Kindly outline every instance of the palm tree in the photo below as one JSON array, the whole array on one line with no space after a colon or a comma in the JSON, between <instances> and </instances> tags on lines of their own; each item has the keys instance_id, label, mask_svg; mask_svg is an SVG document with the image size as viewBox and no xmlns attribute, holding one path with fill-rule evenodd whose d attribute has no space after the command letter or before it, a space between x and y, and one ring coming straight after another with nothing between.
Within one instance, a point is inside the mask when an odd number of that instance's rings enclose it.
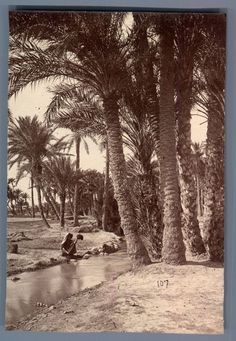
<instances>
[{"instance_id":1,"label":"palm tree","mask_svg":"<svg viewBox=\"0 0 236 341\"><path fill-rule=\"evenodd\" d=\"M44 175L46 178L50 178L54 180L60 200L60 225L63 229L64 228L65 222L65 209L66 197L67 193L70 183L74 181L75 173L71 162L70 157L60 156L59 157L51 159L50 161L46 161L44 164Z\"/></svg>"},{"instance_id":2,"label":"palm tree","mask_svg":"<svg viewBox=\"0 0 236 341\"><path fill-rule=\"evenodd\" d=\"M133 13L134 23L131 34L131 39L132 43L130 51L131 68L129 70L129 80L128 85L124 91L124 98L125 106L123 114L125 125L121 125L125 135L124 140L126 146L132 151L132 157L128 160L130 180L132 184L132 188L137 190L136 197L133 197L138 224L147 249L151 258L155 258L159 256L161 243L160 242L162 235L162 219L160 207L160 196L158 195L160 182L158 178L160 172L154 172L154 163L152 163L153 153L155 151L157 160L159 157L159 103L156 88L156 80L154 74L154 65L156 50L156 45L150 45L148 41L148 30L151 26L151 22L152 16L148 14Z\"/></svg>"},{"instance_id":3,"label":"palm tree","mask_svg":"<svg viewBox=\"0 0 236 341\"><path fill-rule=\"evenodd\" d=\"M35 218L35 212L34 195L34 181L33 176L31 172L31 166L29 162L25 162L19 165L18 166L16 178L16 184L23 178L28 175L30 175L30 183L31 195L31 199L32 213L31 211L32 218ZM13 122L13 118L11 118L10 122Z\"/></svg>"},{"instance_id":4,"label":"palm tree","mask_svg":"<svg viewBox=\"0 0 236 341\"><path fill-rule=\"evenodd\" d=\"M177 98L176 102L177 114L177 148L179 160L179 171L182 211L182 229L186 245L192 254L201 254L205 252L204 244L200 232L197 216L197 192L194 180L193 164L191 161L192 157L191 144L191 110L193 106L193 77L195 57L198 49L201 47L202 37L202 31L198 29L201 23L202 15L191 15L181 14L176 17L175 30L175 36L177 60L176 68L178 69L176 85L176 90Z\"/></svg>"},{"instance_id":5,"label":"palm tree","mask_svg":"<svg viewBox=\"0 0 236 341\"><path fill-rule=\"evenodd\" d=\"M14 178L10 178L8 179L7 188L7 192L8 206L14 216L16 214L14 202L15 198L14 190L15 188L15 180Z\"/></svg>"},{"instance_id":6,"label":"palm tree","mask_svg":"<svg viewBox=\"0 0 236 341\"><path fill-rule=\"evenodd\" d=\"M30 174L31 180L31 187L30 185L31 190L32 210L32 216L35 217L34 198L34 194L33 190L34 186L34 181L33 176L31 173L31 163L30 165L29 161L18 166L18 169L16 179L17 183L22 178ZM46 179L41 179L42 181L41 180L42 187L41 185L41 190L43 194L44 198L47 202L50 207L51 207L59 221L59 215L57 211L56 205L54 204L53 199L51 196L48 188Z\"/></svg>"},{"instance_id":7,"label":"palm tree","mask_svg":"<svg viewBox=\"0 0 236 341\"><path fill-rule=\"evenodd\" d=\"M104 231L109 231L109 198L109 192L111 184L110 181L110 168L109 153L107 137L105 134L105 136L100 143L100 150L101 152L105 150L106 155L105 158L105 165L104 184L103 201L102 216L102 227Z\"/></svg>"},{"instance_id":8,"label":"palm tree","mask_svg":"<svg viewBox=\"0 0 236 341\"><path fill-rule=\"evenodd\" d=\"M24 192L21 192L20 197L18 201L19 207L20 205L20 210L21 214L24 214L23 207L26 206L28 210L29 208L29 204L27 200L28 198L28 194Z\"/></svg>"},{"instance_id":9,"label":"palm tree","mask_svg":"<svg viewBox=\"0 0 236 341\"><path fill-rule=\"evenodd\" d=\"M34 196L34 181L32 175L31 177L31 186L30 184L31 192L31 200L32 214L32 218L35 218L35 211Z\"/></svg>"},{"instance_id":10,"label":"palm tree","mask_svg":"<svg viewBox=\"0 0 236 341\"><path fill-rule=\"evenodd\" d=\"M192 157L193 161L194 173L195 180L197 191L198 214L199 218L203 216L203 191L204 187L205 167L205 159L204 154L203 147L200 143L194 142L196 143L192 143Z\"/></svg>"},{"instance_id":11,"label":"palm tree","mask_svg":"<svg viewBox=\"0 0 236 341\"><path fill-rule=\"evenodd\" d=\"M205 55L199 54L199 66L201 70L201 77L199 81L201 91L198 96L198 102L203 112L208 118L206 149L205 187L204 196L204 224L203 231L206 237L207 244L210 260L223 262L224 256L224 108L225 100L224 96L225 62L225 30L226 28L224 15L216 18L209 16L206 21L207 26L206 41L203 50Z\"/></svg>"},{"instance_id":12,"label":"palm tree","mask_svg":"<svg viewBox=\"0 0 236 341\"><path fill-rule=\"evenodd\" d=\"M44 170L43 168L42 181L42 185L41 189L43 196L46 201L48 209L50 207L55 216L57 220L60 220L60 214L57 203L52 194L52 186L55 191L55 183L54 183L52 178L46 177L44 175Z\"/></svg>"},{"instance_id":13,"label":"palm tree","mask_svg":"<svg viewBox=\"0 0 236 341\"><path fill-rule=\"evenodd\" d=\"M53 130L47 128L44 124L39 122L37 116L31 117L25 116L27 117L20 117L9 124L9 131L8 136L9 140L8 145L9 145L8 152L9 164L10 168L15 164L19 166L25 163L29 163L31 172L35 181L36 188L38 196L38 202L41 216L46 226L50 227L44 215L41 197L41 192L42 184L41 182L43 163L46 157L51 157L58 154L61 148L65 148L65 144L62 139L56 141L53 135Z\"/></svg>"},{"instance_id":14,"label":"palm tree","mask_svg":"<svg viewBox=\"0 0 236 341\"><path fill-rule=\"evenodd\" d=\"M143 240L151 258L154 259L160 258L163 227L161 216L161 212L159 182L159 173L157 163L154 157L155 145L152 136L147 114L135 110L132 104L132 111L128 112L127 109L122 115L122 122L123 140L124 144L131 154L128 159L127 163L128 175L133 195L133 199L138 227Z\"/></svg>"},{"instance_id":15,"label":"palm tree","mask_svg":"<svg viewBox=\"0 0 236 341\"><path fill-rule=\"evenodd\" d=\"M52 123L58 127L67 128L71 130L73 134L71 142L75 144L76 156L76 171L78 174L80 167L80 149L81 141L83 140L86 152L89 153L88 145L85 139L87 137L91 138L96 143L94 137L95 133L98 136L105 133L105 128L101 121L103 119L101 109L97 101L94 100L92 96L81 89L82 87L79 83L73 84L62 83L62 84L56 86L50 90L54 95L45 114L46 122ZM74 199L74 208L73 212L74 216L74 226L78 225L79 206L78 195L78 184L75 182Z\"/></svg>"},{"instance_id":16,"label":"palm tree","mask_svg":"<svg viewBox=\"0 0 236 341\"><path fill-rule=\"evenodd\" d=\"M185 262L185 250L181 228L180 204L180 200L177 169L176 150L175 123L174 96L174 39L173 16L166 14L162 14L160 20L160 56L161 60L160 81L160 163L161 179L164 197L163 199L164 209L163 215L164 229L162 255L163 259L166 263L179 264Z\"/></svg>"},{"instance_id":17,"label":"palm tree","mask_svg":"<svg viewBox=\"0 0 236 341\"><path fill-rule=\"evenodd\" d=\"M107 132L110 157L111 173L114 184L115 194L118 203L122 226L126 237L128 253L135 265L151 263L147 252L138 234L136 221L127 179L126 165L123 151L119 113L120 89L125 86L126 72L126 43L122 37L122 28L124 13L94 13L68 14L68 27L65 23L63 35L59 32L56 41L52 38L48 49L35 48L32 42L29 47L24 43L23 55L10 57L10 95L26 85L35 81L49 77L70 77L82 83L93 91L102 101ZM28 66L22 68L22 59ZM53 20L49 23L53 26ZM44 21L46 16L44 12Z\"/></svg>"},{"instance_id":18,"label":"palm tree","mask_svg":"<svg viewBox=\"0 0 236 341\"><path fill-rule=\"evenodd\" d=\"M102 223L102 216L103 192L104 182L103 175L99 172L95 170L87 170L82 172L82 176L80 180L80 186L81 188L80 193L80 197L82 202L87 201L86 205L88 210L88 213L92 215L96 218L98 227L101 227Z\"/></svg>"},{"instance_id":19,"label":"palm tree","mask_svg":"<svg viewBox=\"0 0 236 341\"><path fill-rule=\"evenodd\" d=\"M137 232L137 227L136 220L128 183L125 160L123 150L121 128L119 118L119 101L121 89L125 86L126 72L126 63L125 54L126 52L122 35L123 14L119 13L107 14L96 16L87 15L84 22L85 26L86 37L87 45L87 53L93 56L89 61L89 65L93 67L94 72L90 76L90 82L92 81L95 73L96 81L94 89L98 89L98 94L101 98L103 103L104 116L107 130L108 144L111 172L114 185L115 196L118 203L122 226L126 239L128 252L135 265L149 263L150 261L146 250ZM85 59L84 67L87 64Z\"/></svg>"},{"instance_id":20,"label":"palm tree","mask_svg":"<svg viewBox=\"0 0 236 341\"><path fill-rule=\"evenodd\" d=\"M139 101L136 97L136 106L139 107L139 110L147 113L150 124L150 128L155 148L156 157L159 158L159 100L157 92L157 80L154 71L154 66L159 69L159 56L157 53L158 45L153 43L151 44L148 40L148 29L157 25L156 23L159 19L159 17L145 13L133 13L134 22L132 34L133 34L133 41L134 57L133 55L134 72L136 80L136 84L138 91ZM160 33L154 33L154 39Z\"/></svg>"},{"instance_id":21,"label":"palm tree","mask_svg":"<svg viewBox=\"0 0 236 341\"><path fill-rule=\"evenodd\" d=\"M22 202L21 198L22 200L21 195L23 194L22 190L18 189L20 188L15 188L14 193L15 201L16 209L18 212L18 214L20 210L20 214L24 213L22 211Z\"/></svg>"},{"instance_id":22,"label":"palm tree","mask_svg":"<svg viewBox=\"0 0 236 341\"><path fill-rule=\"evenodd\" d=\"M100 148L101 150L106 149L106 161L104 185L103 204L103 212L102 225L104 230L107 230L108 226L109 196L108 192L110 187L109 174L109 156L106 129L104 121L104 114L101 105L101 101L92 93L86 88L79 83L72 82L73 84L62 83L51 90L54 94L52 99L45 114L47 121L55 124L59 127L69 128L73 133L76 152L76 170L78 173L80 166L80 147L81 141L83 138L85 149L88 153L88 146L85 140L88 136L93 142L97 143L94 137L101 139ZM74 200L74 226L78 226L78 213L79 209L78 200L78 188L79 184L75 183Z\"/></svg>"}]
</instances>

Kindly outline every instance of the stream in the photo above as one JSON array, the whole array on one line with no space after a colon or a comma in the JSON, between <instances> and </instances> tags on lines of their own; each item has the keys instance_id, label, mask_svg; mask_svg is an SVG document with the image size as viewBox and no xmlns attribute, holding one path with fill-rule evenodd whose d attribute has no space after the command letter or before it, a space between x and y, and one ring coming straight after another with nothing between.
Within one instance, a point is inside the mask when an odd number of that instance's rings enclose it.
<instances>
[{"instance_id":1,"label":"stream","mask_svg":"<svg viewBox=\"0 0 236 341\"><path fill-rule=\"evenodd\" d=\"M86 260L84 259L77 261L71 260L70 264L65 263L44 269L31 272L25 272L16 276L21 279L15 282L11 280L14 276L7 277L6 323L7 324L13 324L31 314L38 309L37 302L40 302L49 306L86 288L90 288L104 281L110 280L122 272L128 271L131 267L128 257L125 250L121 250L108 256L94 256Z\"/></svg>"}]
</instances>

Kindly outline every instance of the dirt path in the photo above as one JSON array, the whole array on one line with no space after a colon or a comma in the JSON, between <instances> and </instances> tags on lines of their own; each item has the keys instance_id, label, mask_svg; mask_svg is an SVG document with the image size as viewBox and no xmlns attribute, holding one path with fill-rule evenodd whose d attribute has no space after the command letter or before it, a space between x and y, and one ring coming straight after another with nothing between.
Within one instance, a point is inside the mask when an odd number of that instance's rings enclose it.
<instances>
[{"instance_id":1,"label":"dirt path","mask_svg":"<svg viewBox=\"0 0 236 341\"><path fill-rule=\"evenodd\" d=\"M192 261L182 266L171 266L160 263L147 266L136 273L129 272L120 276L112 281L104 283L92 289L84 291L58 303L53 307L42 309L40 313L32 318L18 324L13 329L39 331L84 332L102 332L106 331L119 332L145 332L168 333L214 333L223 333L223 280L224 274L223 267L209 262Z\"/></svg>"}]
</instances>

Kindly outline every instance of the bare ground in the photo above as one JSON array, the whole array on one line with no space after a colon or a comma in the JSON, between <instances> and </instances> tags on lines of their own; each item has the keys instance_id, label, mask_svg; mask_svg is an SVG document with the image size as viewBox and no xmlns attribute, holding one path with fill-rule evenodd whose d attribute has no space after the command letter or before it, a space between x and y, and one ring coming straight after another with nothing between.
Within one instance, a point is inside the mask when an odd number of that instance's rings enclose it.
<instances>
[{"instance_id":1,"label":"bare ground","mask_svg":"<svg viewBox=\"0 0 236 341\"><path fill-rule=\"evenodd\" d=\"M32 271L51 266L65 262L65 258L60 255L60 244L64 236L68 231L76 234L79 231L77 227L73 228L68 224L62 231L57 221L50 221L51 229L46 228L40 219L22 218L10 218L8 221L8 247L13 243L18 244L19 253L17 254L7 252L7 276L20 273L27 271ZM99 247L104 243L110 241L118 241L118 237L112 233L101 231L97 232L81 233L84 237L84 241L78 240L77 247L78 254L83 254L90 249L94 247ZM80 226L88 226L94 224L94 218L88 218L85 220L80 222ZM22 231L28 239L17 240L21 239L20 234Z\"/></svg>"},{"instance_id":2,"label":"bare ground","mask_svg":"<svg viewBox=\"0 0 236 341\"><path fill-rule=\"evenodd\" d=\"M10 330L74 332L144 332L167 333L212 334L223 333L223 306L224 270L222 265L210 262L204 257L198 259L188 257L187 265L173 266L160 263L156 263L142 268L135 272L129 272L91 289L87 289L64 300L59 301L55 306L47 308L40 308L35 313L24 320L13 326L6 326ZM58 255L60 242L65 232L61 232L57 225L53 225L53 229L49 230L44 227L40 221L29 222L13 222L8 224L8 234L17 231L24 231L27 236L33 239L32 241L19 241L20 255L8 255L8 274L20 271L33 270L41 267L38 262L44 262L44 266L53 265L49 257L55 257L58 262L62 261ZM83 251L91 247L100 245L114 236L103 232L84 233L85 240L78 245L79 250ZM46 249L41 249L43 244Z\"/></svg>"},{"instance_id":3,"label":"bare ground","mask_svg":"<svg viewBox=\"0 0 236 341\"><path fill-rule=\"evenodd\" d=\"M174 266L158 263L147 266L136 272L129 272L118 277L112 281L103 283L95 288L85 290L64 300L58 302L55 306L42 309L39 314L19 323L14 329L30 331L86 332L144 332L167 333L212 334L223 333L223 268L218 264L198 260L196 261L189 261L186 265Z\"/></svg>"}]
</instances>

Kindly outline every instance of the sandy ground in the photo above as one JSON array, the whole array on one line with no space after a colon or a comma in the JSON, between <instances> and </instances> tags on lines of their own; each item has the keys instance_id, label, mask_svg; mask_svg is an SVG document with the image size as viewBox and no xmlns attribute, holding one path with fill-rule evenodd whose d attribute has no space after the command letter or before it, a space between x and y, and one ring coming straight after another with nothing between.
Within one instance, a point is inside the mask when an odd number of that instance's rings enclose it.
<instances>
[{"instance_id":1,"label":"sandy ground","mask_svg":"<svg viewBox=\"0 0 236 341\"><path fill-rule=\"evenodd\" d=\"M41 220L37 218L34 219L30 218L10 218L8 221L8 236L12 236L12 234L22 232L31 240L20 240L16 241L19 250L18 254L7 253L7 276L27 271L32 271L65 262L65 258L60 256L60 244L64 236L68 231L74 233L74 235L78 232L78 228L74 228L67 225L62 231L57 222L50 221L51 229L46 228ZM84 237L83 241L78 240L77 247L78 254L83 254L88 250L94 247L100 247L104 243L110 241L118 241L119 238L114 234L109 232L99 231L100 232L81 233ZM92 217L80 222L80 226L88 225L94 223L94 219ZM10 244L12 239L8 239L8 245Z\"/></svg>"},{"instance_id":2,"label":"sandy ground","mask_svg":"<svg viewBox=\"0 0 236 341\"><path fill-rule=\"evenodd\" d=\"M48 308L40 308L24 320L13 326L6 326L10 330L52 331L65 332L139 332L207 334L223 333L223 292L224 270L222 265L209 262L205 258L195 259L188 257L187 265L173 266L157 263L144 267L135 272L129 272L91 289L87 289L64 300L59 301L56 305ZM55 264L64 261L59 255L60 242L66 231L61 231L57 223L51 222L53 228L49 230L44 227L40 220L27 221L14 220L8 224L8 234L23 231L31 240L23 240L18 242L20 254L16 255L8 253L8 274L37 269ZM85 239L78 244L79 252L83 252L94 246L99 246L104 242L118 238L114 234L102 232L83 233Z\"/></svg>"},{"instance_id":3,"label":"sandy ground","mask_svg":"<svg viewBox=\"0 0 236 341\"><path fill-rule=\"evenodd\" d=\"M186 265L178 266L172 266L158 263L147 266L136 272L129 272L118 277L112 281L103 283L92 289L88 289L59 302L55 306L41 309L40 313L19 323L14 329L37 331L82 332L137 332L209 334L223 333L223 269L220 265L198 260L199 261L189 261Z\"/></svg>"}]
</instances>

